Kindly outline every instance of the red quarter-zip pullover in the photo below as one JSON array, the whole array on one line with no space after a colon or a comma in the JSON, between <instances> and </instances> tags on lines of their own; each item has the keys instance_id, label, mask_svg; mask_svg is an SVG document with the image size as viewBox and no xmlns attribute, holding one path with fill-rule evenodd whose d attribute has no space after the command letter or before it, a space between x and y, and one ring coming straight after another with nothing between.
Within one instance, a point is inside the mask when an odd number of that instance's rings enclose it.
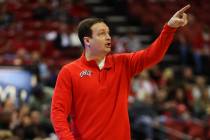
<instances>
[{"instance_id":1,"label":"red quarter-zip pullover","mask_svg":"<svg viewBox=\"0 0 210 140\"><path fill-rule=\"evenodd\" d=\"M128 96L131 78L146 68L150 67L158 63L163 57L173 39L175 29L165 25L159 37L147 49L138 51L133 53L115 54L110 54L106 56L104 68L100 70L95 61L87 61L84 54L77 60L64 66L59 73L56 84L52 100L51 115L51 119L56 133L60 140L130 140L130 129L128 113ZM69 116L71 116L71 122L67 121Z\"/></svg>"}]
</instances>

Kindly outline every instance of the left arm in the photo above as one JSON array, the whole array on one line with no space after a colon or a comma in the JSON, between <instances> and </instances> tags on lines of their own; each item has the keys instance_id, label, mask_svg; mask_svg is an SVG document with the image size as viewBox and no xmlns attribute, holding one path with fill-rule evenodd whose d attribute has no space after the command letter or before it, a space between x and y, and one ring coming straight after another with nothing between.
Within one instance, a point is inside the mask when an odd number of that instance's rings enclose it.
<instances>
[{"instance_id":1,"label":"left arm","mask_svg":"<svg viewBox=\"0 0 210 140\"><path fill-rule=\"evenodd\" d=\"M162 60L171 43L172 42L174 37L174 33L176 32L176 28L171 28L170 26L166 25L165 25L161 33L158 37L147 49L137 52L136 56L137 55L142 55L143 62L142 64L142 68L145 69L155 65L156 64Z\"/></svg>"},{"instance_id":2,"label":"left arm","mask_svg":"<svg viewBox=\"0 0 210 140\"><path fill-rule=\"evenodd\" d=\"M176 12L164 27L160 35L159 36L147 49L135 52L128 55L129 60L129 64L130 72L131 76L132 76L138 73L143 70L143 69L148 68L156 64L161 61L165 54L173 39L174 35L174 34L179 27L184 26L187 24L187 14L183 12L190 8L190 5L188 5Z\"/></svg>"}]
</instances>

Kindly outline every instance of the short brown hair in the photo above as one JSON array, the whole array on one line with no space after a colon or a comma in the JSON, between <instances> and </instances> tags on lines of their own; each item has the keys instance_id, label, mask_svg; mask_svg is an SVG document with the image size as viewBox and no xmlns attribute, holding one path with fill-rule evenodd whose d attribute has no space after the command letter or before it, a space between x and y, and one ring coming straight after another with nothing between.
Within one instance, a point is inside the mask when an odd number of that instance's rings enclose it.
<instances>
[{"instance_id":1,"label":"short brown hair","mask_svg":"<svg viewBox=\"0 0 210 140\"><path fill-rule=\"evenodd\" d=\"M104 22L102 23L106 23L103 19L99 18L87 18L83 20L79 23L78 27L77 31L78 29L78 36L81 43L84 48L85 46L84 47L84 42L83 38L86 37L92 37L92 32L91 28L94 24Z\"/></svg>"}]
</instances>

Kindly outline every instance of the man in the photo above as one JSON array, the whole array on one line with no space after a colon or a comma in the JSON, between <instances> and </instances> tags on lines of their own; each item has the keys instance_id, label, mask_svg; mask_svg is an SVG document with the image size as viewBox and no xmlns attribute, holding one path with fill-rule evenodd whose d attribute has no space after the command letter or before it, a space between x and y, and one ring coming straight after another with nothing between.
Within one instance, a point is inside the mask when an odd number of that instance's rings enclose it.
<instances>
[{"instance_id":1,"label":"man","mask_svg":"<svg viewBox=\"0 0 210 140\"><path fill-rule=\"evenodd\" d=\"M131 78L143 70L157 64L162 59L172 40L176 29L187 24L187 16L184 12L191 6L189 4L177 12L173 16L164 27L159 37L153 42L149 48L132 53L118 54L110 54L111 48L111 40L109 28L105 22L101 19L91 18L86 19L81 22L78 27L78 32L79 38L84 48L84 52L80 58L75 61L64 66L59 73L52 100L51 119L56 133L60 140L130 140L130 130L128 112L128 96ZM69 116L70 118L70 124L69 121Z\"/></svg>"}]
</instances>

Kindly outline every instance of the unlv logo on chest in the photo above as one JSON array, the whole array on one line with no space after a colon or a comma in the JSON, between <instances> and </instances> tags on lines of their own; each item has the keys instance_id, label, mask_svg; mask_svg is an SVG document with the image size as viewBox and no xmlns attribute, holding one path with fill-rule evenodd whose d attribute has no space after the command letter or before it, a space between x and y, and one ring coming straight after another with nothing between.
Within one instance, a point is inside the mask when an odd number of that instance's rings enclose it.
<instances>
[{"instance_id":1,"label":"unlv logo on chest","mask_svg":"<svg viewBox=\"0 0 210 140\"><path fill-rule=\"evenodd\" d=\"M93 71L87 70L82 70L84 71L80 72L80 77L87 76L91 76L92 72Z\"/></svg>"}]
</instances>

